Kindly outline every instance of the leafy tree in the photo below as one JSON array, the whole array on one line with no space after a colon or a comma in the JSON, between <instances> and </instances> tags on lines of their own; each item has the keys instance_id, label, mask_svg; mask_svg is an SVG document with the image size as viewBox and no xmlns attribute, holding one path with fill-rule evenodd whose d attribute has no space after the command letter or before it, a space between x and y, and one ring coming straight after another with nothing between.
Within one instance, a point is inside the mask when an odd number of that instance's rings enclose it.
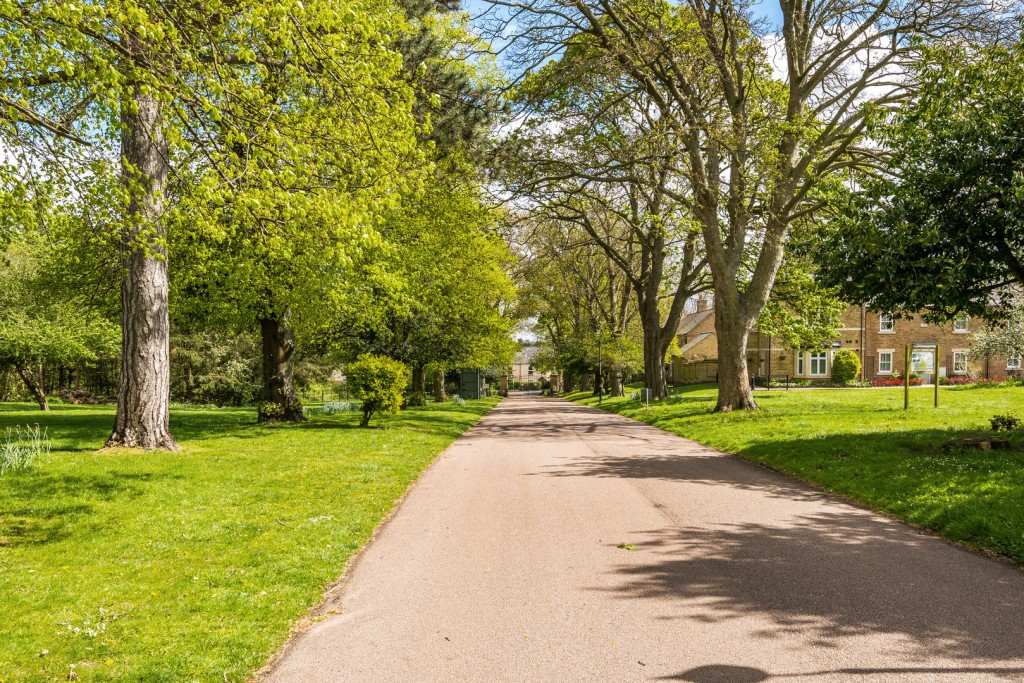
<instances>
[{"instance_id":1,"label":"leafy tree","mask_svg":"<svg viewBox=\"0 0 1024 683\"><path fill-rule=\"evenodd\" d=\"M623 396L625 377L643 368L643 334L639 324L638 311L630 280L599 245L584 231L567 222L543 219L520 221L518 243L521 317L535 321L532 326L541 340L541 351L533 363L543 370L557 369L563 373L566 386L572 386L584 373L596 375L595 391L605 391L604 380L598 370L604 368L610 381L610 394Z\"/></svg>"},{"instance_id":2,"label":"leafy tree","mask_svg":"<svg viewBox=\"0 0 1024 683\"><path fill-rule=\"evenodd\" d=\"M386 2L378 5L331 0L244 0L232 3L181 1L158 3L147 0L105 1L86 3L6 3L0 15L0 53L8 64L0 83L0 119L6 123L7 139L21 149L44 150L67 165L81 161L83 147L92 144L92 154L117 158L122 168L123 187L118 197L123 216L118 233L122 255L122 367L117 416L108 445L177 448L168 428L169 338L166 199L174 173L208 167L198 188L209 202L268 227L282 221L282 201L268 214L249 210L259 206L261 198L243 194L239 202L228 202L241 188L310 183L326 167L361 180L358 152L336 148L347 163L337 163L333 154L307 171L308 143L342 123L379 123L381 111L401 129L407 112L393 78L399 66L388 46L399 15ZM302 114L321 110L310 96L325 102L348 102L351 116L334 119L330 125ZM370 125L356 150L391 139L392 127ZM246 163L250 152L275 163Z\"/></svg>"},{"instance_id":3,"label":"leafy tree","mask_svg":"<svg viewBox=\"0 0 1024 683\"><path fill-rule=\"evenodd\" d=\"M819 256L824 280L841 288L850 299L867 302L873 309L909 313L925 309L933 319L949 319L961 311L987 318L1009 313L1024 281L1024 141L1019 133L1024 126L1024 43L980 49L956 46L931 49L916 71L921 88L916 100L881 123L875 137L893 152L888 173L858 178L863 191L848 198L844 220L836 223L826 232Z\"/></svg>"},{"instance_id":4,"label":"leafy tree","mask_svg":"<svg viewBox=\"0 0 1024 683\"><path fill-rule=\"evenodd\" d=\"M92 362L104 355L115 355L118 328L79 296L71 296L47 286L47 279L44 272L52 246L45 233L23 231L10 242L0 258L0 366L13 367L43 411L48 410L43 374L43 365L74 365Z\"/></svg>"},{"instance_id":5,"label":"leafy tree","mask_svg":"<svg viewBox=\"0 0 1024 683\"><path fill-rule=\"evenodd\" d=\"M686 300L710 286L698 228L680 195L672 189L678 179L673 170L686 154L673 128L655 114L656 106L644 89L628 81L617 63L606 59L590 38L583 36L554 61L526 80L519 93L525 122L510 140L515 153L506 178L511 188L528 201L532 214L571 225L604 251L606 259L620 270L636 300L639 324L642 331L645 384L659 397L666 397L665 357L675 337Z\"/></svg>"},{"instance_id":6,"label":"leafy tree","mask_svg":"<svg viewBox=\"0 0 1024 683\"><path fill-rule=\"evenodd\" d=\"M493 5L510 8L508 14L494 13L500 29L515 20L519 64L529 70L552 54L584 44L599 51L601 63L616 63L625 80L643 92L653 108L652 118L671 130L682 153L678 160L679 180L666 187L666 193L685 205L700 231L714 285L719 377L718 411L757 408L747 379L746 346L748 337L767 302L786 251L790 226L819 210L829 199L824 189L852 168L878 162L878 146L863 143L871 112L903 103L912 95L913 83L903 75L918 57L921 36L930 41L961 38L971 30L983 28L995 16L987 2L921 3L911 0L804 0L780 3L781 29L774 41L780 68L774 69L748 2L695 0L685 2L582 0L568 5L557 0L492 0Z\"/></svg>"},{"instance_id":7,"label":"leafy tree","mask_svg":"<svg viewBox=\"0 0 1024 683\"><path fill-rule=\"evenodd\" d=\"M362 417L360 423L361 428L368 426L372 415L376 413L387 414L397 413L401 407L405 387L409 379L409 370L405 364L387 357L363 354L355 361L346 366L345 371L347 382L355 397L362 400Z\"/></svg>"},{"instance_id":8,"label":"leafy tree","mask_svg":"<svg viewBox=\"0 0 1024 683\"><path fill-rule=\"evenodd\" d=\"M251 405L260 394L259 357L256 341L251 334L227 333L215 330L201 330L189 332L173 331L171 339L171 395L173 399L188 403L207 403L221 406L230 405L234 406Z\"/></svg>"},{"instance_id":9,"label":"leafy tree","mask_svg":"<svg viewBox=\"0 0 1024 683\"><path fill-rule=\"evenodd\" d=\"M510 363L514 347L511 337L513 322L511 315L516 291L506 271L510 258L508 248L495 229L496 214L482 203L479 190L471 179L452 174L438 178L421 192L407 197L382 226L389 271L393 277L394 289L384 287L368 303L378 314L373 318L360 311L357 319L341 316L330 332L331 343L345 358L364 353L387 355L412 367L413 392L424 392L428 369L441 376L445 368L502 366ZM439 376L434 385L443 393L444 382Z\"/></svg>"}]
</instances>

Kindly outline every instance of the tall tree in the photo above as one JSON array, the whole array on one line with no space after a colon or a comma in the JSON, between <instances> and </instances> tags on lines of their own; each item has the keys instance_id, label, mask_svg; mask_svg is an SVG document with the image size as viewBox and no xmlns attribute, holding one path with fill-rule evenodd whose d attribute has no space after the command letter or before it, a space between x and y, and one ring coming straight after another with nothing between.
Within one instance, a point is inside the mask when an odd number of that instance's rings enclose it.
<instances>
[{"instance_id":1,"label":"tall tree","mask_svg":"<svg viewBox=\"0 0 1024 683\"><path fill-rule=\"evenodd\" d=\"M874 137L893 153L885 174L857 176L858 192L849 194L842 217L828 225L817 256L822 265L820 277L841 288L850 299L866 302L876 309L907 313L925 310L935 318L948 319L963 311L980 317L996 317L1010 313L1024 283L1024 146L1020 132L1024 126L1024 42L983 48L954 46L929 50L916 72L921 88L915 101L878 124Z\"/></svg>"},{"instance_id":2,"label":"tall tree","mask_svg":"<svg viewBox=\"0 0 1024 683\"><path fill-rule=\"evenodd\" d=\"M607 370L611 395L624 396L624 377L643 368L643 334L639 327L638 309L630 280L622 270L588 234L571 223L553 220L524 220L518 226L517 249L521 263L519 271L521 317L535 321L532 326L542 341L542 352L534 363L543 369L557 369L563 372L566 388L574 385L581 370L596 374L595 390L603 391L605 387L601 370ZM613 223L607 229L614 230L617 224Z\"/></svg>"},{"instance_id":3,"label":"tall tree","mask_svg":"<svg viewBox=\"0 0 1024 683\"><path fill-rule=\"evenodd\" d=\"M786 0L780 3L781 27L771 36L760 35L749 4L727 0L692 0L676 5L660 0L575 0L567 4L557 0L491 1L511 11L494 13L500 31L514 21L521 48L519 68L531 70L551 55L584 43L594 46L651 100L660 122L671 128L681 147L680 172L685 179L684 192L669 189L699 224L714 285L719 364L718 411L757 408L747 378L746 339L767 302L783 259L791 223L818 210L825 200L821 186L850 168L878 161L878 148L862 142L870 111L906 102L914 85L906 73L918 57L920 42L965 36L994 17L990 4L981 2L921 3L911 0Z\"/></svg>"},{"instance_id":4,"label":"tall tree","mask_svg":"<svg viewBox=\"0 0 1024 683\"><path fill-rule=\"evenodd\" d=\"M643 330L644 382L656 398L666 397L665 357L675 337L686 300L710 286L699 229L682 200L675 167L683 156L674 130L659 118L656 105L642 89L623 79L621 68L585 40L567 49L564 56L527 80L520 89L521 113L527 120L509 139L514 155L504 179L510 188L526 201L531 213L573 225L597 244L630 284Z\"/></svg>"},{"instance_id":5,"label":"tall tree","mask_svg":"<svg viewBox=\"0 0 1024 683\"><path fill-rule=\"evenodd\" d=\"M234 2L130 0L126 2L62 3L6 3L0 13L0 51L8 66L0 82L0 103L14 140L46 152L72 152L84 144L121 160L124 216L119 234L122 259L122 370L117 415L108 445L177 448L169 429L168 268L166 229L166 194L171 174L196 151L210 167L223 171L204 188L214 195L235 189L250 173L287 175L303 142L282 130L270 104L295 90L266 85L285 74L290 80L315 80L329 97L348 98L354 91L387 90L396 65L393 58L363 59L362 46L386 55L394 13L357 3L286 0ZM281 166L243 167L233 163L238 149L216 144L227 129L232 143L276 153ZM300 99L293 108L309 106Z\"/></svg>"}]
</instances>

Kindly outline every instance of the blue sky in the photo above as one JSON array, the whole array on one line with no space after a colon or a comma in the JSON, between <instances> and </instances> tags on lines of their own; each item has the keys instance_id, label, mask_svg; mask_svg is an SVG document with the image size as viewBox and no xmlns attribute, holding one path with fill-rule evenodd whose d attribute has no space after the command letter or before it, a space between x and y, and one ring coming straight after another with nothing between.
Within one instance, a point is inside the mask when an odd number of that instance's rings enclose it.
<instances>
[{"instance_id":1,"label":"blue sky","mask_svg":"<svg viewBox=\"0 0 1024 683\"><path fill-rule=\"evenodd\" d=\"M753 7L753 12L756 17L768 19L771 23L771 27L779 27L781 23L781 8L778 0L755 0ZM487 4L486 0L463 0L463 7L472 14L476 14L483 10Z\"/></svg>"}]
</instances>

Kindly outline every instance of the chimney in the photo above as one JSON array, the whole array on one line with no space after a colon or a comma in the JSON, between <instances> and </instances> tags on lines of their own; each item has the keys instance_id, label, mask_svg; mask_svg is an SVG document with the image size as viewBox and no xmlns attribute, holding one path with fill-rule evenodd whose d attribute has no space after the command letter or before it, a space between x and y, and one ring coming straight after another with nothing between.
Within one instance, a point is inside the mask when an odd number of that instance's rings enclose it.
<instances>
[{"instance_id":1,"label":"chimney","mask_svg":"<svg viewBox=\"0 0 1024 683\"><path fill-rule=\"evenodd\" d=\"M706 292L702 292L697 296L696 307L696 312L701 312L707 310L711 307L711 295Z\"/></svg>"}]
</instances>

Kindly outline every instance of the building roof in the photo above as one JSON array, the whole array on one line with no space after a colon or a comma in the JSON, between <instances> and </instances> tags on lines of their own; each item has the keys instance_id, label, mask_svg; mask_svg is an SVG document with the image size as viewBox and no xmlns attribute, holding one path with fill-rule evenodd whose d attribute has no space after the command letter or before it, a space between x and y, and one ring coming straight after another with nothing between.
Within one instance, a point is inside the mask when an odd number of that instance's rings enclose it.
<instances>
[{"instance_id":1,"label":"building roof","mask_svg":"<svg viewBox=\"0 0 1024 683\"><path fill-rule=\"evenodd\" d=\"M706 339L712 336L715 333L702 333L681 347L678 355L683 356L687 351L691 350Z\"/></svg>"},{"instance_id":2,"label":"building roof","mask_svg":"<svg viewBox=\"0 0 1024 683\"><path fill-rule=\"evenodd\" d=\"M678 334L689 334L694 328L714 313L713 308L709 308L705 310L687 314L681 318L678 330Z\"/></svg>"}]
</instances>

